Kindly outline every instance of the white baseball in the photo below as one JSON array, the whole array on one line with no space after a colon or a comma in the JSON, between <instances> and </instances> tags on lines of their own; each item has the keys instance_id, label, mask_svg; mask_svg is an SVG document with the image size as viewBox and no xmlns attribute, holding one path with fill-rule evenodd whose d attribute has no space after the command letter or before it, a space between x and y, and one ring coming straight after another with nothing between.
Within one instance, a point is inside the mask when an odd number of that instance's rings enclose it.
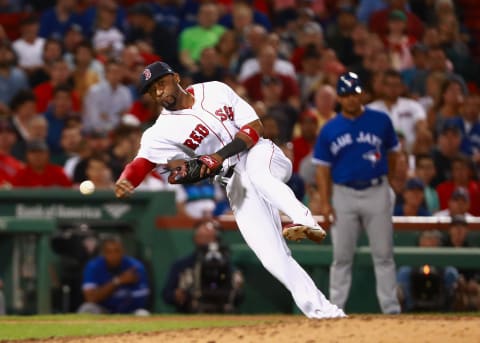
<instances>
[{"instance_id":1,"label":"white baseball","mask_svg":"<svg viewBox=\"0 0 480 343\"><path fill-rule=\"evenodd\" d=\"M89 180L84 180L86 181L81 182L79 186L79 190L81 194L87 195L92 194L95 190L95 186L93 182Z\"/></svg>"}]
</instances>

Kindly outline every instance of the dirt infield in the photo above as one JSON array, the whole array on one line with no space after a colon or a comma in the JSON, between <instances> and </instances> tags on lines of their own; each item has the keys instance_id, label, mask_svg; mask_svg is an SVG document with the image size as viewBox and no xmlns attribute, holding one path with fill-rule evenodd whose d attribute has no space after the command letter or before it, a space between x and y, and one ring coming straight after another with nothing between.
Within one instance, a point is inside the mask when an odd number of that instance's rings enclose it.
<instances>
[{"instance_id":1,"label":"dirt infield","mask_svg":"<svg viewBox=\"0 0 480 343\"><path fill-rule=\"evenodd\" d=\"M306 343L320 342L325 343L333 342L346 343L374 343L378 342L391 343L440 343L444 342L453 343L480 343L480 317L461 316L421 315L417 316L409 315L389 316L367 315L353 315L346 319L330 320L309 320L299 316L258 316L252 317L252 322L258 321L263 323L256 325L226 328L187 329L145 333L127 333L119 335L106 336L63 338L40 340L19 341L23 343L29 342L70 343L85 343L89 342L102 343L136 342L140 343L161 342L210 343L250 343L262 342L289 343L297 342ZM244 322L250 317L242 316L240 321Z\"/></svg>"}]
</instances>

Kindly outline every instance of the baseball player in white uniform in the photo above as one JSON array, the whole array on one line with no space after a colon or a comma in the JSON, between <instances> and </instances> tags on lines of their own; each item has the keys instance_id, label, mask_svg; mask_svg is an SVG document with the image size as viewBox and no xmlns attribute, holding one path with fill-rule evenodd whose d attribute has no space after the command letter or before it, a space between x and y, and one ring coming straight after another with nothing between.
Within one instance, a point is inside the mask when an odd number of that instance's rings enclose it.
<instances>
[{"instance_id":1,"label":"baseball player in white uniform","mask_svg":"<svg viewBox=\"0 0 480 343\"><path fill-rule=\"evenodd\" d=\"M141 77L141 93L147 92L164 107L156 122L144 132L137 157L126 167L116 184L115 191L117 197L124 197L130 194L148 171L158 166L172 171L190 157L199 156L203 164L202 173L212 173L222 167L220 175L226 183L227 195L241 234L267 270L286 286L300 310L309 318L336 318L345 316L343 311L328 301L309 276L292 257L283 237L294 240L306 238L319 242L325 237L325 232L316 222L308 208L296 199L293 192L285 183L289 179L292 169L291 162L275 144L261 137L263 128L254 110L227 85L219 82L211 82L192 85L185 90L179 84L179 76L166 63L156 62L146 67ZM291 218L294 223L282 228L279 210Z\"/></svg>"}]
</instances>

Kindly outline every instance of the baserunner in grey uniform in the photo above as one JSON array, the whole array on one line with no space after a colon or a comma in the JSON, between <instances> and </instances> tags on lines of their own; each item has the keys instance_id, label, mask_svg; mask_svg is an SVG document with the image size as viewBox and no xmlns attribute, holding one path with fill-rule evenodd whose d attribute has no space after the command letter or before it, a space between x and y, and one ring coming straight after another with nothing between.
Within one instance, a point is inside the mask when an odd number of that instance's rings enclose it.
<instances>
[{"instance_id":1,"label":"baserunner in grey uniform","mask_svg":"<svg viewBox=\"0 0 480 343\"><path fill-rule=\"evenodd\" d=\"M317 183L322 201L322 214L328 217L333 216L335 220L332 226L333 261L330 271L330 300L338 306L344 309L351 284L351 269L357 241L361 229L364 228L369 238L374 264L377 284L376 290L381 308L384 313L400 313L400 308L396 294L396 285L395 266L393 258L393 240L392 209L389 184L386 176L388 169L387 154L396 159L396 152L400 147L391 121L387 114L363 107L361 101L362 88L357 75L353 73L346 73L340 77L337 86L338 100L341 106L341 112L324 126L317 140L313 155L313 161L317 166Z\"/></svg>"}]
</instances>

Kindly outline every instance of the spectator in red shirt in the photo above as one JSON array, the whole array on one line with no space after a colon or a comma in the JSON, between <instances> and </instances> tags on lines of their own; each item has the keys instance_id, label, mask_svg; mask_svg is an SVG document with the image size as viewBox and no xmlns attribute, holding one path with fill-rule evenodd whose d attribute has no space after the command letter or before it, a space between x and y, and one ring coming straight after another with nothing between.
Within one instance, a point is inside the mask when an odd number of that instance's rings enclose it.
<instances>
[{"instance_id":1,"label":"spectator in red shirt","mask_svg":"<svg viewBox=\"0 0 480 343\"><path fill-rule=\"evenodd\" d=\"M10 122L5 118L0 118L0 188L7 187L11 185L13 178L18 171L23 167L23 163L14 158L10 153L11 149L15 142L16 137L15 132Z\"/></svg>"},{"instance_id":2,"label":"spectator in red shirt","mask_svg":"<svg viewBox=\"0 0 480 343\"><path fill-rule=\"evenodd\" d=\"M26 152L26 166L18 171L14 177L12 183L16 187L71 187L72 183L66 175L61 167L50 163L49 151L46 142L34 140L27 143Z\"/></svg>"},{"instance_id":3,"label":"spectator in red shirt","mask_svg":"<svg viewBox=\"0 0 480 343\"><path fill-rule=\"evenodd\" d=\"M293 171L298 172L301 161L311 152L316 140L317 135L318 121L317 117L311 110L307 110L299 117L300 129L301 135L292 140L293 148Z\"/></svg>"},{"instance_id":4,"label":"spectator in red shirt","mask_svg":"<svg viewBox=\"0 0 480 343\"><path fill-rule=\"evenodd\" d=\"M261 90L262 81L266 78L276 78L280 80L282 84L282 91L281 100L287 102L295 108L299 108L300 104L299 88L296 80L292 77L276 73L274 70L274 63L277 58L277 51L271 46L267 45L261 49L258 59L260 67L260 71L245 80L243 84L248 93L248 96L251 101L263 101L263 98Z\"/></svg>"},{"instance_id":5,"label":"spectator in red shirt","mask_svg":"<svg viewBox=\"0 0 480 343\"><path fill-rule=\"evenodd\" d=\"M390 12L388 20L388 33L384 38L384 44L388 52L393 69L400 71L413 67L413 59L410 50L416 41L415 37L405 34L407 17L405 13L399 10L394 10Z\"/></svg>"},{"instance_id":6,"label":"spectator in red shirt","mask_svg":"<svg viewBox=\"0 0 480 343\"><path fill-rule=\"evenodd\" d=\"M467 189L460 187L453 192L449 200L448 204L448 208L437 212L432 215L439 217L463 215L467 218L473 218L472 214L467 211L470 207L470 199L469 194Z\"/></svg>"},{"instance_id":7,"label":"spectator in red shirt","mask_svg":"<svg viewBox=\"0 0 480 343\"><path fill-rule=\"evenodd\" d=\"M467 157L459 156L452 160L451 179L443 182L438 185L436 189L439 197L440 204L440 208L444 209L448 208L448 202L455 189L460 188L464 188L468 190L470 201L470 205L469 212L475 216L480 216L480 184L472 179L472 171L471 162Z\"/></svg>"},{"instance_id":8,"label":"spectator in red shirt","mask_svg":"<svg viewBox=\"0 0 480 343\"><path fill-rule=\"evenodd\" d=\"M153 123L157 117L159 112L157 104L153 100L148 94L145 94L135 101L131 107L128 112L133 115L142 123Z\"/></svg>"},{"instance_id":9,"label":"spectator in red shirt","mask_svg":"<svg viewBox=\"0 0 480 343\"><path fill-rule=\"evenodd\" d=\"M406 33L414 37L418 40L421 40L423 33L424 28L421 20L412 12L407 10L407 0L389 0L389 6L385 9L374 12L371 17L369 21L369 27L371 31L376 33L383 37L387 36L388 28L388 19L392 11L397 10L401 11L405 14L407 18L407 22Z\"/></svg>"},{"instance_id":10,"label":"spectator in red shirt","mask_svg":"<svg viewBox=\"0 0 480 343\"><path fill-rule=\"evenodd\" d=\"M69 82L71 77L71 72L66 61L60 59L51 63L48 69L50 76L50 80L42 83L35 87L34 90L37 108L37 112L42 113L46 111L48 106L53 98L54 94L54 89L58 86L70 83ZM80 100L76 91L71 91L72 107L75 112L79 112L81 108Z\"/></svg>"}]
</instances>

